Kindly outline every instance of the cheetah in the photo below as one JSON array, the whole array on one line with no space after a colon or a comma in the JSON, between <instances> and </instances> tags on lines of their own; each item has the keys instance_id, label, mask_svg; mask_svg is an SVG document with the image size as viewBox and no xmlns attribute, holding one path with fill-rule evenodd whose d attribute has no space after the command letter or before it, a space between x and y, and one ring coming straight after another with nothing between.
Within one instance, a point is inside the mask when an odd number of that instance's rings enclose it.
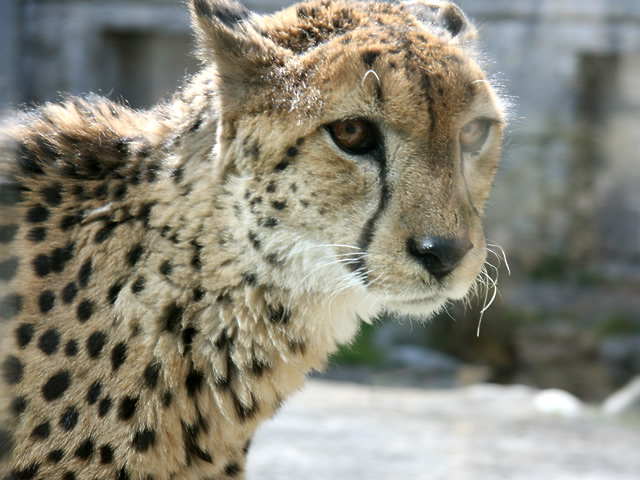
<instances>
[{"instance_id":1,"label":"cheetah","mask_svg":"<svg viewBox=\"0 0 640 480\"><path fill-rule=\"evenodd\" d=\"M482 217L500 159L505 117L503 104L478 63L474 27L452 3L418 0L397 3L311 0L263 17L230 0L188 0L202 67L169 100L141 112L99 96L71 97L16 113L3 123L0 142L0 287L0 478L64 480L192 480L244 478L246 456L257 425L274 414L288 396L302 386L307 372L323 369L329 354L353 338L361 321L370 321L383 310L426 318L448 302L466 297L487 258Z\"/></svg>"}]
</instances>

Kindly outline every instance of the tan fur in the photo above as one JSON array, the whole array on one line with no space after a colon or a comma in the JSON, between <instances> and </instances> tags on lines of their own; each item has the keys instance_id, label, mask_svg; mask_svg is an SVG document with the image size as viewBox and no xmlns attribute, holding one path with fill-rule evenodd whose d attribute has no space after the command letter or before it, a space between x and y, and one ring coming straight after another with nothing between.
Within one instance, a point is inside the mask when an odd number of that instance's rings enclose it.
<instances>
[{"instance_id":1,"label":"tan fur","mask_svg":"<svg viewBox=\"0 0 640 480\"><path fill-rule=\"evenodd\" d=\"M306 372L323 367L327 355L354 336L360 319L369 320L383 309L426 317L449 300L465 297L486 258L480 217L498 164L502 131L501 105L473 58L474 31L457 7L441 2L403 4L313 1L262 18L229 1L191 0L190 5L204 67L171 101L141 113L101 98L75 99L43 106L6 121L0 141L2 189L1 284L0 476L12 479L187 479L242 478L248 444L258 424L273 414L287 396L302 385ZM413 236L468 237L473 247L451 273L438 280L407 252L407 239ZM346 153L333 143L324 126L338 120L364 118L378 126L384 141L384 161ZM481 152L462 155L456 139L462 126L480 116L495 123ZM360 262L360 270L348 269L348 260Z\"/></svg>"}]
</instances>

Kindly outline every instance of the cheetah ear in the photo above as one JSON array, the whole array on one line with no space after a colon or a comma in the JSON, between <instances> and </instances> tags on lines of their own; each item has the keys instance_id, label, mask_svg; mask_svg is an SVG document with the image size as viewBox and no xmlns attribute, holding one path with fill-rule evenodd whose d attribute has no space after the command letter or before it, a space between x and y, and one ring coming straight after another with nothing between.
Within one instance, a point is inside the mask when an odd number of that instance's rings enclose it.
<instances>
[{"instance_id":1,"label":"cheetah ear","mask_svg":"<svg viewBox=\"0 0 640 480\"><path fill-rule=\"evenodd\" d=\"M224 71L226 76L255 77L260 74L261 70L273 64L277 57L283 54L282 49L260 34L259 15L252 13L240 4L232 0L189 0L189 6L199 48L200 59L205 63L213 62L219 66L219 71Z\"/></svg>"},{"instance_id":2,"label":"cheetah ear","mask_svg":"<svg viewBox=\"0 0 640 480\"><path fill-rule=\"evenodd\" d=\"M452 43L464 44L468 42L472 42L476 37L476 30L464 14L461 9L454 4L446 1L433 0L429 1L421 0L406 0L403 3L408 10L422 23L435 33L446 38Z\"/></svg>"}]
</instances>

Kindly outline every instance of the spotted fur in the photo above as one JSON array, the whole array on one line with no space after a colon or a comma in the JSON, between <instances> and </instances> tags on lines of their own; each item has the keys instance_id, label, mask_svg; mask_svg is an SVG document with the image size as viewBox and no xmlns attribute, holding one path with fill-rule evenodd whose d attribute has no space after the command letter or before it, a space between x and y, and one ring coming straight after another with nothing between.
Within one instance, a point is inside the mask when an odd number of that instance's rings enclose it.
<instances>
[{"instance_id":1,"label":"spotted fur","mask_svg":"<svg viewBox=\"0 0 640 480\"><path fill-rule=\"evenodd\" d=\"M486 258L481 216L499 160L503 116L499 102L474 58L474 29L457 7L447 3L413 1L400 4L312 0L263 18L228 0L193 0L189 2L203 67L170 101L147 111L135 111L100 97L74 98L22 112L6 120L0 134L0 328L0 479L242 479L249 443L259 423L274 414L286 397L301 386L307 371L323 368L327 355L354 336L360 319L369 320L383 309L424 316L468 292ZM365 155L351 155L335 144L326 126L346 119L367 119L380 135L380 147ZM415 237L443 239L464 237L470 249L448 272L436 271ZM458 141L460 129L475 118L491 120L488 138L479 151L463 153Z\"/></svg>"}]
</instances>

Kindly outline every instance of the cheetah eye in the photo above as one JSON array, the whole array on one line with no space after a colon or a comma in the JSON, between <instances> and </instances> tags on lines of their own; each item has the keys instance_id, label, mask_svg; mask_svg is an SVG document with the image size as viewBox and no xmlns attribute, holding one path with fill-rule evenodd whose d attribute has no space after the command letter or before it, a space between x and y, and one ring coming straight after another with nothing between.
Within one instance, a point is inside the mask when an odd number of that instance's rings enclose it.
<instances>
[{"instance_id":1,"label":"cheetah eye","mask_svg":"<svg viewBox=\"0 0 640 480\"><path fill-rule=\"evenodd\" d=\"M371 122L364 120L345 120L328 125L327 128L332 138L336 145L346 152L352 154L361 155L369 153L377 148L379 144L379 137L377 129Z\"/></svg>"},{"instance_id":2,"label":"cheetah eye","mask_svg":"<svg viewBox=\"0 0 640 480\"><path fill-rule=\"evenodd\" d=\"M479 118L471 121L462 127L459 133L459 142L463 152L477 154L487 139L491 125L491 121L486 119Z\"/></svg>"}]
</instances>

